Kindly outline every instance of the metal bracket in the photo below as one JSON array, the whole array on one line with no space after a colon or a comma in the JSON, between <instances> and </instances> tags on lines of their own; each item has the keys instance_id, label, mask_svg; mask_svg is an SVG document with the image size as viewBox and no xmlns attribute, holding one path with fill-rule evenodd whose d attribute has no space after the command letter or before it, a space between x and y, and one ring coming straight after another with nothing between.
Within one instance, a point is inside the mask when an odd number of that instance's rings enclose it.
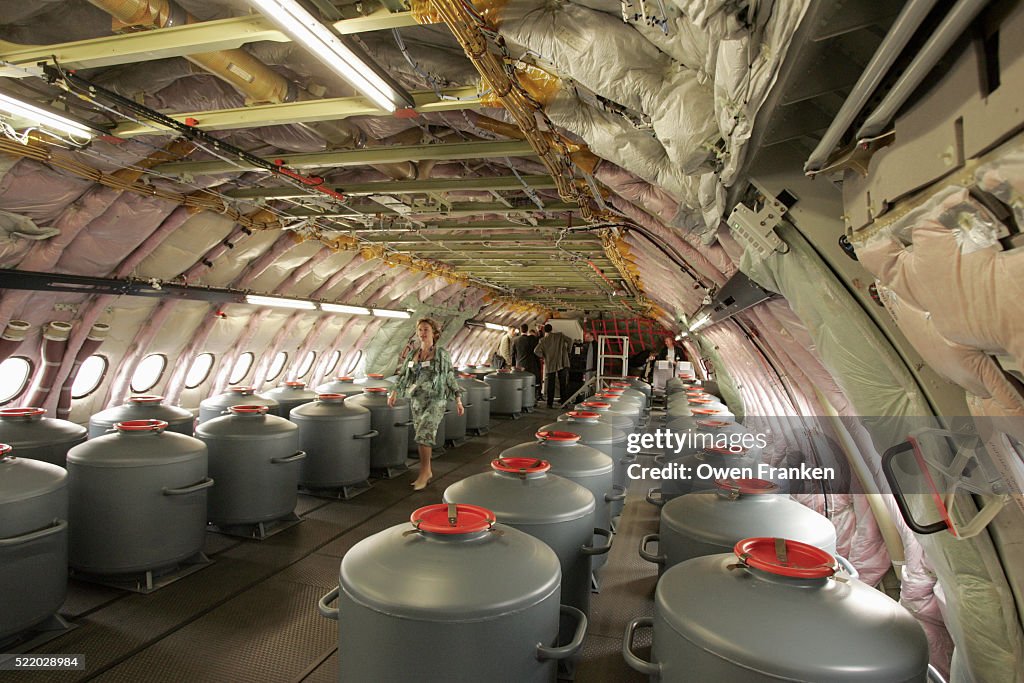
<instances>
[{"instance_id":1,"label":"metal bracket","mask_svg":"<svg viewBox=\"0 0 1024 683\"><path fill-rule=\"evenodd\" d=\"M773 231L781 222L787 208L781 201L770 195L764 195L764 204L756 203L752 209L741 203L736 205L729 217L728 224L734 233L747 245L754 250L763 258L777 251L784 253L790 249Z\"/></svg>"},{"instance_id":2,"label":"metal bracket","mask_svg":"<svg viewBox=\"0 0 1024 683\"><path fill-rule=\"evenodd\" d=\"M53 307L53 311L69 311L75 313L77 313L79 309L79 304L63 303L56 303Z\"/></svg>"}]
</instances>

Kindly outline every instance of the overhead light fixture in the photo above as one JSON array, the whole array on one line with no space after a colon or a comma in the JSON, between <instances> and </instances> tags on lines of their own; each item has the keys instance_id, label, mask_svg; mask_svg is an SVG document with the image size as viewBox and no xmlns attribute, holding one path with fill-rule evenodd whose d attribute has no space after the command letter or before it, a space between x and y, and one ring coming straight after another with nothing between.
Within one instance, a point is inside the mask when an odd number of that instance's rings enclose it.
<instances>
[{"instance_id":1,"label":"overhead light fixture","mask_svg":"<svg viewBox=\"0 0 1024 683\"><path fill-rule=\"evenodd\" d=\"M325 312L358 315L370 315L371 313L370 309L365 307L347 305L330 303L321 303L320 308Z\"/></svg>"},{"instance_id":2,"label":"overhead light fixture","mask_svg":"<svg viewBox=\"0 0 1024 683\"><path fill-rule=\"evenodd\" d=\"M704 315L698 318L689 328L690 333L699 329L709 322L711 315L710 313Z\"/></svg>"},{"instance_id":3,"label":"overhead light fixture","mask_svg":"<svg viewBox=\"0 0 1024 683\"><path fill-rule=\"evenodd\" d=\"M245 299L247 304L276 307L311 310L316 310L316 304L312 301L274 297L251 295L246 295Z\"/></svg>"},{"instance_id":4,"label":"overhead light fixture","mask_svg":"<svg viewBox=\"0 0 1024 683\"><path fill-rule=\"evenodd\" d=\"M391 318L407 319L411 317L411 314L407 311L380 309L371 309L374 316L378 317Z\"/></svg>"},{"instance_id":5,"label":"overhead light fixture","mask_svg":"<svg viewBox=\"0 0 1024 683\"><path fill-rule=\"evenodd\" d=\"M506 329L504 326L498 324L487 322L483 323L484 327L491 330L502 331Z\"/></svg>"},{"instance_id":6,"label":"overhead light fixture","mask_svg":"<svg viewBox=\"0 0 1024 683\"><path fill-rule=\"evenodd\" d=\"M291 38L306 47L317 58L375 104L388 112L394 112L397 108L395 100L395 90L336 35L327 27L293 0L250 0L258 9Z\"/></svg>"},{"instance_id":7,"label":"overhead light fixture","mask_svg":"<svg viewBox=\"0 0 1024 683\"><path fill-rule=\"evenodd\" d=\"M0 112L30 121L32 125L62 133L69 136L88 139L92 138L94 133L88 126L47 109L29 103L0 92Z\"/></svg>"}]
</instances>

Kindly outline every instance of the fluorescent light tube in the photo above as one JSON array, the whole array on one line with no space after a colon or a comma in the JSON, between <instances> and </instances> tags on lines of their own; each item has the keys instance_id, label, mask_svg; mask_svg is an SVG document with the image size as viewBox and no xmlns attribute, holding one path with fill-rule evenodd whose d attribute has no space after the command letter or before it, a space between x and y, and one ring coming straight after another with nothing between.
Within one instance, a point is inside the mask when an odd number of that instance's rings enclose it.
<instances>
[{"instance_id":1,"label":"fluorescent light tube","mask_svg":"<svg viewBox=\"0 0 1024 683\"><path fill-rule=\"evenodd\" d=\"M292 39L306 47L312 54L375 104L388 112L394 112L397 108L389 85L343 43L332 31L292 0L249 0L256 7Z\"/></svg>"},{"instance_id":2,"label":"fluorescent light tube","mask_svg":"<svg viewBox=\"0 0 1024 683\"><path fill-rule=\"evenodd\" d=\"M315 302L294 299L290 299L264 296L246 295L246 303L257 305L298 309L315 310L316 306Z\"/></svg>"},{"instance_id":3,"label":"fluorescent light tube","mask_svg":"<svg viewBox=\"0 0 1024 683\"><path fill-rule=\"evenodd\" d=\"M21 118L27 119L35 124L72 136L91 138L94 133L87 126L0 92L0 112L5 112Z\"/></svg>"},{"instance_id":4,"label":"fluorescent light tube","mask_svg":"<svg viewBox=\"0 0 1024 683\"><path fill-rule=\"evenodd\" d=\"M410 313L406 311L382 309L371 309L374 316L380 317L393 318L407 319L411 317Z\"/></svg>"},{"instance_id":5,"label":"fluorescent light tube","mask_svg":"<svg viewBox=\"0 0 1024 683\"><path fill-rule=\"evenodd\" d=\"M689 331L695 331L705 325L710 319L711 316L710 313L702 316L697 320L689 327Z\"/></svg>"},{"instance_id":6,"label":"fluorescent light tube","mask_svg":"<svg viewBox=\"0 0 1024 683\"><path fill-rule=\"evenodd\" d=\"M506 329L504 326L498 324L487 322L483 323L484 327L491 330L502 331Z\"/></svg>"},{"instance_id":7,"label":"fluorescent light tube","mask_svg":"<svg viewBox=\"0 0 1024 683\"><path fill-rule=\"evenodd\" d=\"M328 303L321 303L320 306L321 310L332 313L338 313L358 315L370 315L371 313L370 309L363 307L338 304Z\"/></svg>"}]
</instances>

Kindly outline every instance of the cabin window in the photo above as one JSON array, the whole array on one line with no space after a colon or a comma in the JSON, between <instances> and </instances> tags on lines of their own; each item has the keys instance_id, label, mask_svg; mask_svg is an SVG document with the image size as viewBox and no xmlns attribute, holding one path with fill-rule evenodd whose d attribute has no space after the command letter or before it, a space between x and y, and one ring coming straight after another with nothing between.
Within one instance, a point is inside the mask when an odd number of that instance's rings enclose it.
<instances>
[{"instance_id":1,"label":"cabin window","mask_svg":"<svg viewBox=\"0 0 1024 683\"><path fill-rule=\"evenodd\" d=\"M229 378L229 384L234 385L240 383L247 375L254 361L254 354L251 352L245 352L237 358Z\"/></svg>"},{"instance_id":2,"label":"cabin window","mask_svg":"<svg viewBox=\"0 0 1024 683\"><path fill-rule=\"evenodd\" d=\"M0 404L6 403L20 396L26 388L32 375L32 363L24 357L16 356L7 359L0 364Z\"/></svg>"},{"instance_id":3,"label":"cabin window","mask_svg":"<svg viewBox=\"0 0 1024 683\"><path fill-rule=\"evenodd\" d=\"M309 351L302 361L297 371L296 378L301 378L308 374L312 367L317 355L315 351Z\"/></svg>"},{"instance_id":4,"label":"cabin window","mask_svg":"<svg viewBox=\"0 0 1024 683\"><path fill-rule=\"evenodd\" d=\"M341 358L341 354L340 350L335 349L330 356L324 370L324 374L327 375L331 373L336 369Z\"/></svg>"},{"instance_id":5,"label":"cabin window","mask_svg":"<svg viewBox=\"0 0 1024 683\"><path fill-rule=\"evenodd\" d=\"M154 387L160 379L166 367L167 359L163 354L150 354L143 359L137 367L132 377L130 385L133 392L140 393L148 391Z\"/></svg>"},{"instance_id":6,"label":"cabin window","mask_svg":"<svg viewBox=\"0 0 1024 683\"><path fill-rule=\"evenodd\" d=\"M286 365L288 358L288 353L280 350L275 356L271 363L266 377L266 381L271 381L277 378L283 371Z\"/></svg>"},{"instance_id":7,"label":"cabin window","mask_svg":"<svg viewBox=\"0 0 1024 683\"><path fill-rule=\"evenodd\" d=\"M208 377L213 366L214 360L213 354L209 353L202 353L195 358L192 363L185 380L185 387L188 389L194 389L201 385Z\"/></svg>"},{"instance_id":8,"label":"cabin window","mask_svg":"<svg viewBox=\"0 0 1024 683\"><path fill-rule=\"evenodd\" d=\"M101 355L91 355L83 362L73 383L71 392L73 400L87 397L95 391L103 381L109 365L107 358Z\"/></svg>"},{"instance_id":9,"label":"cabin window","mask_svg":"<svg viewBox=\"0 0 1024 683\"><path fill-rule=\"evenodd\" d=\"M345 374L352 374L356 369L361 361L363 357L363 350L357 350L351 361L345 371Z\"/></svg>"}]
</instances>

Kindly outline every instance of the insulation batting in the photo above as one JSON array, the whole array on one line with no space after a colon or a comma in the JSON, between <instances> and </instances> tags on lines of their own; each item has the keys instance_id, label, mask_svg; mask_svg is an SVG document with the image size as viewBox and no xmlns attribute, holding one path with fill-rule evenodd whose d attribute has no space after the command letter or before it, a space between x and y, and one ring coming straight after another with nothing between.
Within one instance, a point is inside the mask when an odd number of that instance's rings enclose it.
<instances>
[{"instance_id":1,"label":"insulation batting","mask_svg":"<svg viewBox=\"0 0 1024 683\"><path fill-rule=\"evenodd\" d=\"M762 286L784 295L813 338L823 364L836 379L872 438L873 452L862 451L881 491L888 490L876 455L903 440L911 427L901 417L932 415L909 373L886 341L799 234L784 223L780 235L790 246L789 254L773 254L756 265L744 263L743 270ZM1021 626L1005 617L1015 610L995 549L987 535L959 541L944 533L919 538L947 597L947 625L958 649L980 680L998 680L1001 672L1012 671L1022 644ZM968 517L973 514L973 502L966 496L956 502ZM945 667L941 657L948 653L932 638L932 656ZM907 590L926 591L913 574L904 581ZM925 608L934 603L934 595L924 599ZM922 608L921 601L909 605L913 611ZM813 289L806 286L807 282L817 283Z\"/></svg>"}]
</instances>

